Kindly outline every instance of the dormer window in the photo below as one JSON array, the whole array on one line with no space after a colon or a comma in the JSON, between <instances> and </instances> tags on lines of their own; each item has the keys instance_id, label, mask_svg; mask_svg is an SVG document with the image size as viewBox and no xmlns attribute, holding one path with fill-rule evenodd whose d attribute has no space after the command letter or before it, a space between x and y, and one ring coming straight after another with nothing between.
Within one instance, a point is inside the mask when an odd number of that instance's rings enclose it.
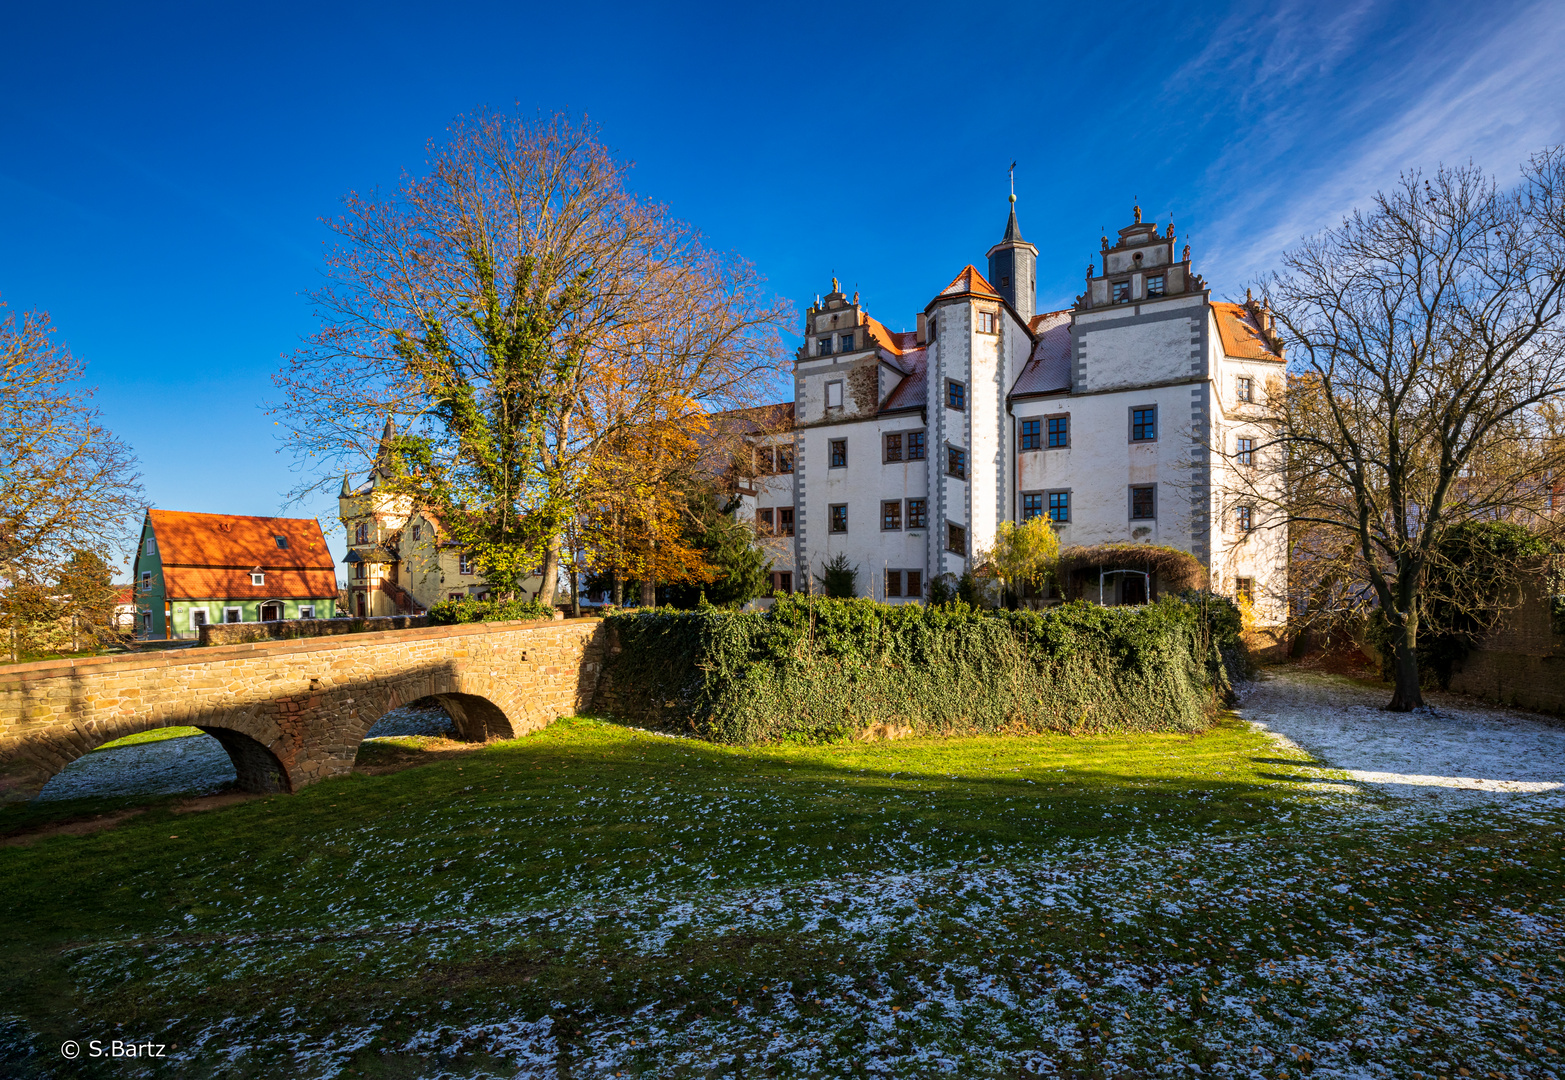
<instances>
[{"instance_id":1,"label":"dormer window","mask_svg":"<svg viewBox=\"0 0 1565 1080\"><path fill-rule=\"evenodd\" d=\"M1120 281L1112 283L1112 302L1116 304L1126 303L1130 302L1131 296L1130 285L1130 281Z\"/></svg>"},{"instance_id":2,"label":"dormer window","mask_svg":"<svg viewBox=\"0 0 1565 1080\"><path fill-rule=\"evenodd\" d=\"M823 336L818 339L817 344L817 354L822 356L831 355L832 351L832 336Z\"/></svg>"},{"instance_id":3,"label":"dormer window","mask_svg":"<svg viewBox=\"0 0 1565 1080\"><path fill-rule=\"evenodd\" d=\"M1160 274L1158 275L1152 275L1147 278L1147 294L1148 298L1160 297L1165 295L1165 276Z\"/></svg>"},{"instance_id":4,"label":"dormer window","mask_svg":"<svg viewBox=\"0 0 1565 1080\"><path fill-rule=\"evenodd\" d=\"M263 586L265 583L265 576L264 572L258 571L251 571L250 576L251 582L253 586Z\"/></svg>"}]
</instances>

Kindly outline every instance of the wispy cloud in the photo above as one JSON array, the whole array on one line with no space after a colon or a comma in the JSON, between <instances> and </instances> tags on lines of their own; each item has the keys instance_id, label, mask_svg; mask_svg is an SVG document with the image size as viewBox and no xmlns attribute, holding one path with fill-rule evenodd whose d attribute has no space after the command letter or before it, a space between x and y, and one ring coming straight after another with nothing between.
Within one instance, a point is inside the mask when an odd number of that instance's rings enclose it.
<instances>
[{"instance_id":1,"label":"wispy cloud","mask_svg":"<svg viewBox=\"0 0 1565 1080\"><path fill-rule=\"evenodd\" d=\"M1329 226L1393 182L1403 170L1472 161L1507 183L1530 153L1565 138L1565 8L1545 0L1496 21L1492 14L1449 32L1424 33L1420 40L1357 42L1357 49L1391 49L1398 62L1383 66L1369 78L1327 80L1332 88L1297 77L1299 65L1277 82L1289 90L1267 89L1250 116L1250 131L1219 157L1208 174L1209 190L1224 207L1202 230L1200 257L1209 279L1233 287L1276 265L1281 252L1302 237ZM1195 60L1209 69L1227 64L1270 66L1280 57L1301 57L1300 32L1273 21L1244 33L1227 51ZM1314 63L1350 65L1356 59L1352 39L1374 22L1368 4L1339 14L1307 35L1322 49Z\"/></svg>"}]
</instances>

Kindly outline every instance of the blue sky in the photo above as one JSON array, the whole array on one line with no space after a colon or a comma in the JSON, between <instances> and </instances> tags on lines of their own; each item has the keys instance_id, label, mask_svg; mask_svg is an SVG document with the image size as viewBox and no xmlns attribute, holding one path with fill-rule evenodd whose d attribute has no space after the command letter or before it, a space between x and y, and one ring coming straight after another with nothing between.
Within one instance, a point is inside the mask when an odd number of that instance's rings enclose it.
<instances>
[{"instance_id":1,"label":"blue sky","mask_svg":"<svg viewBox=\"0 0 1565 1080\"><path fill-rule=\"evenodd\" d=\"M1472 159L1509 181L1525 154L1565 137L1565 3L1289 3L1264 4L921 6L394 5L6 5L7 63L0 73L0 298L16 309L46 308L87 369L110 425L138 451L151 504L172 509L271 515L297 480L264 412L273 371L313 324L303 292L319 284L325 229L344 192L394 186L454 117L477 106L586 112L621 156L635 161L634 186L702 229L714 245L744 254L800 309L837 274L889 326L901 329L966 262L978 263L1005 223L1007 165L1015 159L1022 232L1040 248L1039 310L1068 305L1103 232L1127 224L1133 200L1161 222L1172 216L1217 295L1235 296L1299 236L1331 224L1406 168ZM290 510L334 524L334 499Z\"/></svg>"}]
</instances>

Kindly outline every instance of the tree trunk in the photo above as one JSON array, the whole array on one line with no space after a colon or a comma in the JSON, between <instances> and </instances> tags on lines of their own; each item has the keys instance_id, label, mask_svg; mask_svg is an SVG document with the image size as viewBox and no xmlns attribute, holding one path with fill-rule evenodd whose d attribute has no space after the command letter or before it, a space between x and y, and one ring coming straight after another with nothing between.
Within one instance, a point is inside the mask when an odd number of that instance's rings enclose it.
<instances>
[{"instance_id":1,"label":"tree trunk","mask_svg":"<svg viewBox=\"0 0 1565 1080\"><path fill-rule=\"evenodd\" d=\"M1417 624L1404 623L1390 626L1393 652L1392 670L1394 685L1393 697L1386 707L1387 711L1406 712L1422 707L1424 703L1421 694L1416 646Z\"/></svg>"},{"instance_id":2,"label":"tree trunk","mask_svg":"<svg viewBox=\"0 0 1565 1080\"><path fill-rule=\"evenodd\" d=\"M542 570L542 579L537 596L537 600L552 608L555 601L560 560L560 542L558 537L553 537L545 552Z\"/></svg>"},{"instance_id":3,"label":"tree trunk","mask_svg":"<svg viewBox=\"0 0 1565 1080\"><path fill-rule=\"evenodd\" d=\"M643 580L640 584L640 605L643 607L652 608L656 606L656 587L655 583L649 580Z\"/></svg>"},{"instance_id":4,"label":"tree trunk","mask_svg":"<svg viewBox=\"0 0 1565 1080\"><path fill-rule=\"evenodd\" d=\"M612 599L615 607L623 606L624 594L623 588L624 584L623 580L617 571L612 575Z\"/></svg>"},{"instance_id":5,"label":"tree trunk","mask_svg":"<svg viewBox=\"0 0 1565 1080\"><path fill-rule=\"evenodd\" d=\"M581 612L579 590L579 573L573 569L569 574L570 582L570 609L572 618L581 618Z\"/></svg>"}]
</instances>

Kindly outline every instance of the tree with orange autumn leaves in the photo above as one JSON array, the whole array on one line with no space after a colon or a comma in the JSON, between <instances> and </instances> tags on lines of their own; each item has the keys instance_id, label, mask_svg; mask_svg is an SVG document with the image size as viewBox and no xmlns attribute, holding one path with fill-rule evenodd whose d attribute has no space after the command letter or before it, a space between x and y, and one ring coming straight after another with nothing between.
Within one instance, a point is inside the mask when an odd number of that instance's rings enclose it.
<instances>
[{"instance_id":1,"label":"tree with orange autumn leaves","mask_svg":"<svg viewBox=\"0 0 1565 1080\"><path fill-rule=\"evenodd\" d=\"M783 361L779 332L790 312L747 261L708 249L696 231L626 187L627 165L612 156L589 125L557 114L532 121L484 111L454 122L444 143L432 145L427 175L407 179L395 195L349 195L345 214L330 224L341 241L327 261L328 285L313 294L322 327L275 377L284 397L273 409L296 455L331 476L373 458L387 417L401 430L391 486L440 517L498 592L509 593L541 566L544 602L552 602L567 537L574 550L665 580L696 580L707 571L672 539L684 492L669 477L691 473L712 432L711 414L752 404ZM307 481L302 491L332 482L324 477Z\"/></svg>"}]
</instances>

